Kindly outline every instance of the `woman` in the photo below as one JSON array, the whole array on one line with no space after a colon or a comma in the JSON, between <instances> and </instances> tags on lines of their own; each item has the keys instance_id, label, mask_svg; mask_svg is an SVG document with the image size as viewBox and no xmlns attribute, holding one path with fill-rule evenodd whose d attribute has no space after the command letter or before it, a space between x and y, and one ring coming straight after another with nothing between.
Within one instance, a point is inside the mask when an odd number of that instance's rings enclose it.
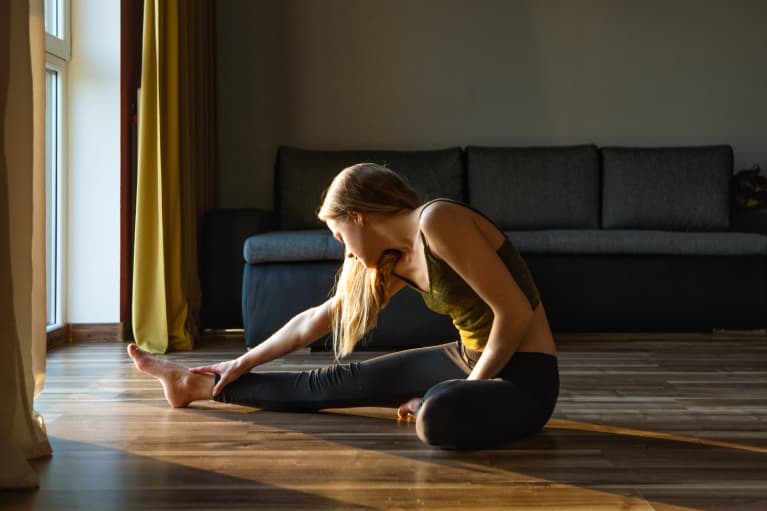
<instances>
[{"instance_id":1,"label":"woman","mask_svg":"<svg viewBox=\"0 0 767 511\"><path fill-rule=\"evenodd\" d=\"M318 215L345 249L346 256L332 298L295 316L267 340L235 360L190 369L153 357L131 344L128 349L138 369L160 379L170 405L177 407L205 399L255 406L267 410L304 411L353 406L399 406L398 417L415 417L417 434L425 443L446 448L479 448L530 435L541 429L553 412L558 393L559 379L554 341L540 296L524 261L501 230L486 217L462 203L442 198L423 204L415 191L397 173L376 164L364 163L345 168L334 179L324 195ZM307 345L332 331L337 359L351 353L359 339L376 324L379 311L407 284L417 290L431 309L451 316L461 339L447 344L392 353L359 363L341 364L311 371L251 373L252 368Z\"/></svg>"}]
</instances>

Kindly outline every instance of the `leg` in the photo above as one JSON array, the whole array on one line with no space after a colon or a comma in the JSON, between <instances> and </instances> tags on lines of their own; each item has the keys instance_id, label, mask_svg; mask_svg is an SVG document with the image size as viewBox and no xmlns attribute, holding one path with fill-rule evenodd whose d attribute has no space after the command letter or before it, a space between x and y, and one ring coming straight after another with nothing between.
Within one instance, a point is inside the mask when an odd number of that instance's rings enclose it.
<instances>
[{"instance_id":1,"label":"leg","mask_svg":"<svg viewBox=\"0 0 767 511\"><path fill-rule=\"evenodd\" d=\"M431 445L446 448L483 448L530 435L540 430L551 416L557 399L559 382L555 359L548 360L528 360L529 365L516 372L519 377L515 382L513 368L509 379L482 380L478 381L453 380L440 383L428 390L416 415L416 431L421 440ZM521 355L516 362L523 361Z\"/></svg>"},{"instance_id":2,"label":"leg","mask_svg":"<svg viewBox=\"0 0 767 511\"><path fill-rule=\"evenodd\" d=\"M422 395L435 384L445 380L465 377L470 370L461 359L457 343L450 343L444 345L414 349L389 354L358 363L335 364L325 368L291 372L270 372L250 373L229 384L216 399L224 402L248 405L270 410L291 411L314 411L325 408L335 408L361 406L396 406L413 397Z\"/></svg>"},{"instance_id":3,"label":"leg","mask_svg":"<svg viewBox=\"0 0 767 511\"><path fill-rule=\"evenodd\" d=\"M129 344L128 352L139 371L157 378L161 381L167 401L172 407L183 407L196 400L207 400L212 399L212 392L214 384L213 376L190 373L185 367L168 361L162 360L140 349L134 344Z\"/></svg>"}]
</instances>

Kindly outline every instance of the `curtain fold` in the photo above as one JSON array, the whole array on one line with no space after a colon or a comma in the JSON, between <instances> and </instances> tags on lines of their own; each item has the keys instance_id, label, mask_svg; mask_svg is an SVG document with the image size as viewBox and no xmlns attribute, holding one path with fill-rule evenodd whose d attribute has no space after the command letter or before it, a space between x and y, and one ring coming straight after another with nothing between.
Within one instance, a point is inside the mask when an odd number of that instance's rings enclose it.
<instances>
[{"instance_id":1,"label":"curtain fold","mask_svg":"<svg viewBox=\"0 0 767 511\"><path fill-rule=\"evenodd\" d=\"M181 183L181 205L183 219L182 251L184 255L183 282L190 312L187 324L192 332L198 332L201 303L201 291L198 267L198 245L204 213L215 206L216 186L215 164L216 132L215 106L214 27L214 6L211 0L200 0L193 2L181 2L179 6L179 39L180 159L183 176Z\"/></svg>"},{"instance_id":2,"label":"curtain fold","mask_svg":"<svg viewBox=\"0 0 767 511\"><path fill-rule=\"evenodd\" d=\"M214 89L212 1L145 0L143 28L141 92L139 104L138 169L137 177L132 307L133 336L141 347L155 353L190 350L198 330L200 297L197 257L197 235L202 213L213 205L215 194L215 147L213 95Z\"/></svg>"},{"instance_id":3,"label":"curtain fold","mask_svg":"<svg viewBox=\"0 0 767 511\"><path fill-rule=\"evenodd\" d=\"M51 451L41 417L34 412L33 399L42 389L44 381L46 333L45 265L45 147L44 24L42 0L12 0L0 3L0 404L0 488L37 486L37 475L26 460L49 455Z\"/></svg>"}]
</instances>

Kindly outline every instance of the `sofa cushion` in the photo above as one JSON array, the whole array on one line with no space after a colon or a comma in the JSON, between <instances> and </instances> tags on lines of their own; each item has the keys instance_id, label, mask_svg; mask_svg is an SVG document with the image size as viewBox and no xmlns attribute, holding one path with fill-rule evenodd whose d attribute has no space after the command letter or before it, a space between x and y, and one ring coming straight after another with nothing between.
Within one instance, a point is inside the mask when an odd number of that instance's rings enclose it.
<instances>
[{"instance_id":1,"label":"sofa cushion","mask_svg":"<svg viewBox=\"0 0 767 511\"><path fill-rule=\"evenodd\" d=\"M329 230L325 229L309 230L277 231L254 235L246 239L243 249L244 260L250 264L274 262L342 260L344 255L344 246L332 237Z\"/></svg>"},{"instance_id":2,"label":"sofa cushion","mask_svg":"<svg viewBox=\"0 0 767 511\"><path fill-rule=\"evenodd\" d=\"M662 148L634 148L611 147L601 149L603 170L603 200L602 227L610 229L640 229L694 231L720 231L729 229L730 190L733 167L731 146L702 146L696 147Z\"/></svg>"},{"instance_id":3,"label":"sofa cushion","mask_svg":"<svg viewBox=\"0 0 767 511\"><path fill-rule=\"evenodd\" d=\"M753 233L720 232L712 233L634 230L566 229L556 230L506 231L506 234L522 254L655 255L708 256L767 256L767 236ZM304 261L342 261L344 246L337 242L326 229L295 231L278 231L249 236L244 245L244 257L248 264Z\"/></svg>"},{"instance_id":4,"label":"sofa cushion","mask_svg":"<svg viewBox=\"0 0 767 511\"><path fill-rule=\"evenodd\" d=\"M583 228L598 228L599 224L600 191L598 149L593 145L546 147L466 147L469 202L486 214L504 229Z\"/></svg>"},{"instance_id":5,"label":"sofa cushion","mask_svg":"<svg viewBox=\"0 0 767 511\"><path fill-rule=\"evenodd\" d=\"M615 230L581 229L569 230L511 231L506 233L522 254L581 254L604 255L668 255L691 256L767 256L767 236L752 233L718 232L707 233L636 230Z\"/></svg>"},{"instance_id":6,"label":"sofa cushion","mask_svg":"<svg viewBox=\"0 0 767 511\"><path fill-rule=\"evenodd\" d=\"M276 207L279 212L282 229L312 229L322 225L316 217L322 194L336 174L345 167L362 162L371 162L385 165L405 177L416 190L426 199L441 197L464 200L463 187L463 170L460 148L424 151L386 151L382 150L334 151L281 147L278 153L276 173L277 201Z\"/></svg>"}]
</instances>

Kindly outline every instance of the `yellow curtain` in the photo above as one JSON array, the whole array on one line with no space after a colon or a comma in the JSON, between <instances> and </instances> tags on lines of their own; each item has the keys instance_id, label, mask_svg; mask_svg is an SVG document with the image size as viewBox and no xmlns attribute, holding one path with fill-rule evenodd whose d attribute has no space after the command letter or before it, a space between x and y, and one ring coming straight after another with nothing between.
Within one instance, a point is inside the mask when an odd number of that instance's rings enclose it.
<instances>
[{"instance_id":1,"label":"yellow curtain","mask_svg":"<svg viewBox=\"0 0 767 511\"><path fill-rule=\"evenodd\" d=\"M183 224L182 243L184 258L184 284L190 310L188 321L191 331L197 332L199 323L201 295L198 267L198 255L197 242L205 211L214 207L216 191L215 154L216 147L215 118L214 7L212 0L182 1L179 6L179 36L180 160L182 169L181 192Z\"/></svg>"},{"instance_id":2,"label":"yellow curtain","mask_svg":"<svg viewBox=\"0 0 767 511\"><path fill-rule=\"evenodd\" d=\"M197 230L202 212L212 206L214 194L214 150L212 38L212 1L180 2L176 0L146 0L144 6L141 91L139 106L139 127L132 307L133 334L139 345L154 353L192 349L198 325L200 290L197 268Z\"/></svg>"},{"instance_id":3,"label":"yellow curtain","mask_svg":"<svg viewBox=\"0 0 767 511\"><path fill-rule=\"evenodd\" d=\"M42 0L11 0L0 3L0 460L0 488L37 486L37 476L26 460L51 454L42 419L33 411L33 398L41 392L44 381L46 335L45 263L45 80L43 11Z\"/></svg>"}]
</instances>

